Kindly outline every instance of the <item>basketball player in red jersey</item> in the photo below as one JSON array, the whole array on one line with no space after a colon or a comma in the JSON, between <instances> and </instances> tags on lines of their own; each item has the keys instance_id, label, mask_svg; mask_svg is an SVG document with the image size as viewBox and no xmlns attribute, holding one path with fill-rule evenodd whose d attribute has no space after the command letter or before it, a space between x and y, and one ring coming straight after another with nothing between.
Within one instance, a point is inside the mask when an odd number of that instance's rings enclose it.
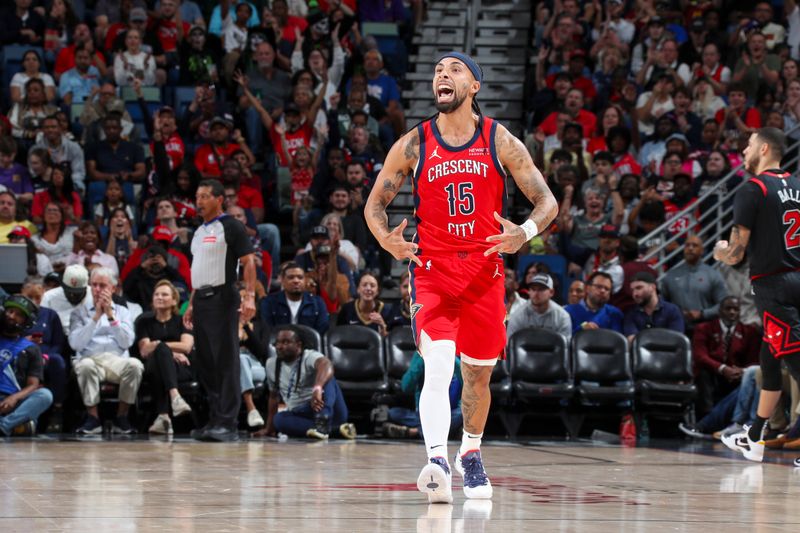
<instances>
[{"instance_id":1,"label":"basketball player in red jersey","mask_svg":"<svg viewBox=\"0 0 800 533\"><path fill-rule=\"evenodd\" d=\"M454 467L463 477L466 498L491 499L492 488L481 461L480 444L490 405L489 382L493 367L505 348L504 268L500 253L513 253L550 224L557 213L558 205L523 144L498 123L482 115L474 99L481 88L482 72L476 62L465 54L454 52L444 54L436 64L432 87L438 114L404 135L391 149L365 206L366 221L381 245L397 259L410 259L412 325L418 349L425 362L425 376L419 407L428 460L416 483L420 491L427 493L430 502L452 503L451 477L446 446L450 423L449 390L456 354L460 354L463 379L462 403L464 430L460 451L456 454ZM408 174L412 174L417 233L411 243L402 236L407 220L390 231L386 209L399 190ZM507 173L512 175L518 187L535 206L529 218L521 227L502 217Z\"/></svg>"},{"instance_id":2,"label":"basketball player in red jersey","mask_svg":"<svg viewBox=\"0 0 800 533\"><path fill-rule=\"evenodd\" d=\"M756 419L740 433L724 437L723 442L730 448L741 453L749 460L761 462L764 454L763 427L779 402L782 387L781 360L785 363L790 373L796 380L800 380L800 179L781 169L780 163L786 151L786 134L775 128L763 128L751 135L747 148L743 151L745 168L754 175L736 194L734 204L734 223L729 241L719 241L714 248L714 258L732 266L742 261L746 251L749 258L752 288L756 304L762 317L764 336L760 353L760 364L762 372L762 385Z\"/></svg>"}]
</instances>

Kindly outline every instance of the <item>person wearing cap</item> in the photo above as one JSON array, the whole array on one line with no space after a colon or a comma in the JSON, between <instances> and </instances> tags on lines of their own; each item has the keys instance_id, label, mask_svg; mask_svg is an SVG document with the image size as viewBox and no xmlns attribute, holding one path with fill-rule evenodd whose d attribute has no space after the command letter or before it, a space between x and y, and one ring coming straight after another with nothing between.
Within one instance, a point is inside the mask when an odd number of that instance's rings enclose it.
<instances>
[{"instance_id":1,"label":"person wearing cap","mask_svg":"<svg viewBox=\"0 0 800 533\"><path fill-rule=\"evenodd\" d=\"M661 281L661 293L665 299L677 305L682 310L687 327L687 332L693 330L696 323L717 317L719 313L719 304L726 295L727 290L719 271L703 261L704 248L702 239L698 235L690 234L686 239L683 246L683 258L685 262L670 269Z\"/></svg>"},{"instance_id":2,"label":"person wearing cap","mask_svg":"<svg viewBox=\"0 0 800 533\"><path fill-rule=\"evenodd\" d=\"M36 227L31 221L27 220L17 221L17 197L12 191L4 190L0 192L0 244L5 244L9 243L8 236L17 226L23 227L33 234L39 233Z\"/></svg>"},{"instance_id":3,"label":"person wearing cap","mask_svg":"<svg viewBox=\"0 0 800 533\"><path fill-rule=\"evenodd\" d=\"M364 216L378 243L397 260L409 260L413 295L411 309L417 347L425 362L425 377L420 399L420 410L427 460L417 479L417 487L433 503L452 503L452 482L447 441L451 420L448 394L458 350L464 381L462 392L463 430L461 443L453 467L463 474L465 497L490 500L494 492L484 466L480 448L491 401L489 381L498 357L505 347L504 264L498 254L515 253L552 223L559 206L523 143L495 121L483 115L476 100L483 81L483 72L474 59L459 51L446 52L436 61L431 86L437 114L404 135L392 146L365 205ZM408 222L405 218L392 230L386 210L413 170L419 178L414 189L418 237L407 242L403 234ZM534 208L521 226L500 216L506 172L505 167Z\"/></svg>"},{"instance_id":4,"label":"person wearing cap","mask_svg":"<svg viewBox=\"0 0 800 533\"><path fill-rule=\"evenodd\" d=\"M141 182L145 177L146 171L143 147L141 143L129 141L122 138L122 120L119 114L109 113L103 118L102 125L105 139L87 145L85 154L87 175L90 181L87 188L88 204L94 206L101 202L105 195L106 183L115 177L122 181L126 202L134 204L134 195L133 184Z\"/></svg>"},{"instance_id":5,"label":"person wearing cap","mask_svg":"<svg viewBox=\"0 0 800 533\"><path fill-rule=\"evenodd\" d=\"M533 110L531 122L532 130L537 127L548 117L554 112L562 111L568 92L573 88L571 76L563 70L554 75L551 88L545 82L545 62L540 59L537 63L537 90L531 97L531 102L530 106Z\"/></svg>"},{"instance_id":6,"label":"person wearing cap","mask_svg":"<svg viewBox=\"0 0 800 533\"><path fill-rule=\"evenodd\" d=\"M554 292L554 285L552 277L548 274L536 274L528 285L529 302L513 312L509 314L506 330L508 340L518 331L529 328L541 328L561 334L569 342L573 330L570 316L565 309L553 300Z\"/></svg>"},{"instance_id":7,"label":"person wearing cap","mask_svg":"<svg viewBox=\"0 0 800 533\"><path fill-rule=\"evenodd\" d=\"M733 36L731 46L736 46L746 41L750 34L754 31L760 31L766 38L766 48L771 51L779 44L785 42L786 31L786 27L776 22L774 9L772 3L766 0L762 0L755 3L751 17L745 16L741 19L738 30ZM793 13L793 7L797 4L794 2L787 2L784 7L784 12L788 19L792 19L789 15ZM791 22L789 26L791 29Z\"/></svg>"},{"instance_id":8,"label":"person wearing cap","mask_svg":"<svg viewBox=\"0 0 800 533\"><path fill-rule=\"evenodd\" d=\"M92 293L87 290L89 275L88 270L82 265L72 265L65 268L59 287L46 291L42 298L41 306L54 310L58 315L64 330L65 335L69 333L70 319L72 311L81 305L92 303Z\"/></svg>"},{"instance_id":9,"label":"person wearing cap","mask_svg":"<svg viewBox=\"0 0 800 533\"><path fill-rule=\"evenodd\" d=\"M23 336L24 331L36 321L38 307L26 297L18 294L5 298L2 304L3 313L0 317L0 392L0 435L9 436L16 434L32 435L35 431L36 421L52 404L53 396L50 390L42 387L44 362L39 346Z\"/></svg>"},{"instance_id":10,"label":"person wearing cap","mask_svg":"<svg viewBox=\"0 0 800 533\"><path fill-rule=\"evenodd\" d=\"M618 226L611 224L605 224L601 226L598 236L599 240L597 251L593 253L586 262L584 269L584 278L597 271L605 272L612 278L613 284L612 295L620 291L624 280L624 275L618 252L620 244L620 234Z\"/></svg>"},{"instance_id":11,"label":"person wearing cap","mask_svg":"<svg viewBox=\"0 0 800 533\"><path fill-rule=\"evenodd\" d=\"M190 24L183 20L181 11L178 7L181 2L178 0L161 0L156 10L156 18L153 19L149 29L156 34L166 55L167 61L166 65L168 68L176 66L178 62L177 51L179 44L190 31Z\"/></svg>"},{"instance_id":12,"label":"person wearing cap","mask_svg":"<svg viewBox=\"0 0 800 533\"><path fill-rule=\"evenodd\" d=\"M222 175L222 170L224 165L240 147L239 144L229 142L230 135L233 128L233 117L227 114L223 116L216 116L209 121L209 142L198 147L195 153L194 164L204 179L214 178L219 179Z\"/></svg>"},{"instance_id":13,"label":"person wearing cap","mask_svg":"<svg viewBox=\"0 0 800 533\"><path fill-rule=\"evenodd\" d=\"M161 225L154 228L150 236L150 242L158 244L166 250L167 254L167 264L177 271L189 290L192 290L191 279L190 263L185 251L185 247L180 245L178 240L168 227ZM138 247L133 252L121 270L120 279L124 283L132 271L141 264L142 258L147 247Z\"/></svg>"},{"instance_id":14,"label":"person wearing cap","mask_svg":"<svg viewBox=\"0 0 800 533\"><path fill-rule=\"evenodd\" d=\"M42 253L38 253L34 245L31 240L31 232L25 226L17 225L8 233L8 244L21 244L27 246L28 259L27 274L32 275L45 276L54 270L48 257Z\"/></svg>"},{"instance_id":15,"label":"person wearing cap","mask_svg":"<svg viewBox=\"0 0 800 533\"><path fill-rule=\"evenodd\" d=\"M53 409L50 414L48 428L49 432L60 433L63 427L63 416L62 407L66 398L67 386L67 374L65 358L61 355L66 353L68 346L63 327L57 313L51 309L40 305L44 294L44 287L42 281L37 278L29 278L23 285L20 291L21 295L27 298L37 305L38 309L37 317L33 324L25 330L24 334L26 338L37 345L44 358L44 384L53 393ZM52 273L58 278L58 274Z\"/></svg>"},{"instance_id":16,"label":"person wearing cap","mask_svg":"<svg viewBox=\"0 0 800 533\"><path fill-rule=\"evenodd\" d=\"M177 289L181 296L181 300L185 300L187 295L187 284L175 268L171 267L168 263L168 254L162 246L155 244L147 248L143 255L141 264L132 270L123 283L123 291L127 298L143 307L144 312L151 310L153 292L160 281L165 280L170 281Z\"/></svg>"},{"instance_id":17,"label":"person wearing cap","mask_svg":"<svg viewBox=\"0 0 800 533\"><path fill-rule=\"evenodd\" d=\"M68 339L70 347L74 350L73 367L77 376L78 384L87 414L85 421L76 431L80 434L98 434L103 431L98 412L101 382L119 383L119 400L116 418L113 422L113 433L129 434L135 432L127 417L129 407L135 403L144 368L141 361L131 357L128 350L134 341L133 319L128 308L113 301L113 294L118 284L116 273L104 267L98 267L93 270L90 276L92 303L78 306L71 314Z\"/></svg>"},{"instance_id":18,"label":"person wearing cap","mask_svg":"<svg viewBox=\"0 0 800 533\"><path fill-rule=\"evenodd\" d=\"M294 261L304 269L308 273L314 272L319 270L321 260L317 253L322 245L330 252L332 248L332 244L328 230L324 225L317 225L312 228L307 245L295 256ZM346 259L337 253L335 256L336 275L332 273L331 280L337 288L340 283L339 274L347 281L346 285L342 284L347 292L352 296L355 291L355 284L354 275ZM328 257L328 252L323 262L327 263L329 259L334 260L333 256ZM337 294L335 291L327 294Z\"/></svg>"},{"instance_id":19,"label":"person wearing cap","mask_svg":"<svg viewBox=\"0 0 800 533\"><path fill-rule=\"evenodd\" d=\"M644 329L657 328L667 329L681 333L685 331L683 316L679 308L675 305L660 298L657 289L657 279L651 272L641 271L634 274L630 282L630 288L633 300L637 304L625 314L623 325L623 333L632 342L635 336Z\"/></svg>"},{"instance_id":20,"label":"person wearing cap","mask_svg":"<svg viewBox=\"0 0 800 533\"><path fill-rule=\"evenodd\" d=\"M141 85L137 83L135 87L139 106L142 111L147 131L151 137L150 150L154 158L161 157L166 154L170 171L178 170L183 163L186 153L185 145L177 127L177 117L174 109L169 106L162 106L152 118L141 89ZM157 143L159 152L155 151ZM156 167L156 172L160 171Z\"/></svg>"}]
</instances>

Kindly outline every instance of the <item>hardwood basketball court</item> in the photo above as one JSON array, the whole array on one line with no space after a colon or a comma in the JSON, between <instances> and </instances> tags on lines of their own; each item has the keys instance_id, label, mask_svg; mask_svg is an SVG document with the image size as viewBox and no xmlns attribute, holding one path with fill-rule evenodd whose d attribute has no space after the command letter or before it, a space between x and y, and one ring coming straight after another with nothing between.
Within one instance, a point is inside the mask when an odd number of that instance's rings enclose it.
<instances>
[{"instance_id":1,"label":"hardwood basketball court","mask_svg":"<svg viewBox=\"0 0 800 533\"><path fill-rule=\"evenodd\" d=\"M45 436L27 440L8 439L0 444L0 531L185 531L378 532L389 531L426 533L544 531L719 531L750 526L752 532L797 531L800 526L800 469L791 468L795 453L772 453L767 464L747 463L719 444L666 441L642 449L579 442L485 443L484 455L495 490L492 503L465 500L460 489L454 490L455 504L428 506L424 495L416 492L415 481L424 459L422 443L362 440L325 442L254 440L230 444L199 443L183 438L164 440L90 438L58 440Z\"/></svg>"}]
</instances>

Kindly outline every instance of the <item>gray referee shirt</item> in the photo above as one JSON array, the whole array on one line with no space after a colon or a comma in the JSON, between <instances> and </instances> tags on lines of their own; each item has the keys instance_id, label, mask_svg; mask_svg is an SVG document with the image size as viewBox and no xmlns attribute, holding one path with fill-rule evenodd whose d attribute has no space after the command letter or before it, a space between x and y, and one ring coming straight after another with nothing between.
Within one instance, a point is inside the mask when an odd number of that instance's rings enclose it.
<instances>
[{"instance_id":1,"label":"gray referee shirt","mask_svg":"<svg viewBox=\"0 0 800 533\"><path fill-rule=\"evenodd\" d=\"M203 224L195 231L191 246L193 258L191 266L191 279L193 288L226 285L237 281L237 271L239 258L255 252L244 227L238 220L224 214L208 222Z\"/></svg>"}]
</instances>

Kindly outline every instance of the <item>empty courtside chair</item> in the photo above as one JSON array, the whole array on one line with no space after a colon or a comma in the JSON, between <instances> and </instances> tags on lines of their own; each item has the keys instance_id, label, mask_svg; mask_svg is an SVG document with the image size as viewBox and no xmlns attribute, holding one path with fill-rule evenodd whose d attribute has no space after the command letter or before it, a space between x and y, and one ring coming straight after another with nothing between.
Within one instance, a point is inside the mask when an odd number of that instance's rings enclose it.
<instances>
[{"instance_id":1,"label":"empty courtside chair","mask_svg":"<svg viewBox=\"0 0 800 533\"><path fill-rule=\"evenodd\" d=\"M375 331L362 325L345 325L333 328L328 332L326 344L327 354L333 364L335 377L347 399L369 400L375 392L383 393L388 391L388 385L382 337Z\"/></svg>"},{"instance_id":2,"label":"empty courtside chair","mask_svg":"<svg viewBox=\"0 0 800 533\"><path fill-rule=\"evenodd\" d=\"M663 413L668 410L683 416L692 404L697 391L693 383L691 343L684 334L671 330L655 328L641 330L634 339L632 348L633 370L636 392L637 412L641 407L643 411Z\"/></svg>"},{"instance_id":3,"label":"empty courtside chair","mask_svg":"<svg viewBox=\"0 0 800 533\"><path fill-rule=\"evenodd\" d=\"M580 330L573 336L571 347L572 365L578 406L581 410L571 415L569 431L571 435L577 435L586 416L618 415L623 412L631 410L635 392L627 339L619 333L605 329L596 330Z\"/></svg>"},{"instance_id":4,"label":"empty courtside chair","mask_svg":"<svg viewBox=\"0 0 800 533\"><path fill-rule=\"evenodd\" d=\"M574 386L570 366L569 349L566 339L557 332L539 328L526 328L515 333L509 341L507 352L511 367L511 372L515 397L524 401L546 398L567 399L571 398L574 392Z\"/></svg>"},{"instance_id":5,"label":"empty courtside chair","mask_svg":"<svg viewBox=\"0 0 800 533\"><path fill-rule=\"evenodd\" d=\"M390 392L400 392L401 388L400 383L404 374L409 367L411 361L416 350L416 346L411 327L406 326L394 328L390 331L385 339L385 349L387 361L387 367Z\"/></svg>"},{"instance_id":6,"label":"empty courtside chair","mask_svg":"<svg viewBox=\"0 0 800 533\"><path fill-rule=\"evenodd\" d=\"M566 411L567 402L575 394L570 365L569 347L566 339L556 332L539 328L526 328L515 333L509 340L507 348L507 355L512 377L512 386L517 408L512 412L506 414L503 421L507 432L514 438L525 416L532 414L558 414L568 431L570 427Z\"/></svg>"},{"instance_id":7,"label":"empty courtside chair","mask_svg":"<svg viewBox=\"0 0 800 533\"><path fill-rule=\"evenodd\" d=\"M596 330L580 330L572 338L572 356L575 382L577 394L581 402L587 404L616 402L633 399L634 392L633 377L629 359L627 338L614 331L605 329Z\"/></svg>"}]
</instances>

